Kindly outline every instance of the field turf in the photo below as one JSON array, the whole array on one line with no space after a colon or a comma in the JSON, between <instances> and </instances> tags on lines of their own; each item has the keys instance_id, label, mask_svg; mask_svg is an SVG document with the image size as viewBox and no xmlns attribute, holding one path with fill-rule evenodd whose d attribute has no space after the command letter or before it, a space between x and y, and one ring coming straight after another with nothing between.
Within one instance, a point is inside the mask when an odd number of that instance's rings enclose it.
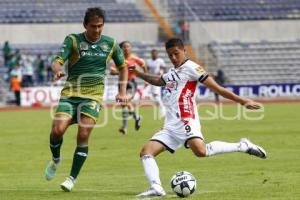
<instances>
[{"instance_id":1,"label":"field turf","mask_svg":"<svg viewBox=\"0 0 300 200\"><path fill-rule=\"evenodd\" d=\"M106 109L108 124L102 128L94 129L89 146L89 156L72 193L65 193L59 188L59 184L68 176L75 145L76 127L71 127L66 133L62 150L63 159L55 179L49 182L44 179L44 170L50 158L50 153L48 144L51 119L48 110L18 111L0 111L0 200L100 200L134 200L136 194L147 189L148 185L139 158L139 152L142 145L162 126L162 120L153 120L153 113L151 107L144 107L140 111L143 116L143 125L140 131L136 132L133 128L133 119L130 123L129 135L122 135L117 132L121 122L112 118L111 109ZM164 199L179 199L171 191L169 184L170 178L176 171L186 170L192 173L197 179L198 186L196 192L188 199L211 200L300 200L300 103L291 103L289 104L266 104L263 113L252 113L253 116L263 114L263 119L254 121L245 119L227 120L217 117L213 120L202 120L202 131L207 142L215 140L222 140L232 142L237 141L242 137L247 137L256 143L262 145L268 152L268 159L264 160L240 153L229 154L200 159L192 155L191 151L182 148L173 155L167 152L160 155L157 159L160 168L162 182L168 194ZM235 105L227 105L216 111L213 107L207 106L200 107L200 114L205 118L211 117L213 113L233 118L238 109Z\"/></svg>"}]
</instances>

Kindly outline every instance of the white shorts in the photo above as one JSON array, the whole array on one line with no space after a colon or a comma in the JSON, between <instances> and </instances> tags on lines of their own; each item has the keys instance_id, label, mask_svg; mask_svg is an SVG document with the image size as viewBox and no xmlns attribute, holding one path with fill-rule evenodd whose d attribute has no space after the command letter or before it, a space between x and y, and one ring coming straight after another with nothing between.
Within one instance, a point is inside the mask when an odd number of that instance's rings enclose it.
<instances>
[{"instance_id":1,"label":"white shorts","mask_svg":"<svg viewBox=\"0 0 300 200\"><path fill-rule=\"evenodd\" d=\"M152 141L156 141L164 145L169 152L173 153L184 144L185 148L189 148L188 143L187 145L188 140L195 138L200 138L201 140L205 140L202 134L198 124L193 125L193 123L189 123L189 124L182 126L182 128L172 130L168 128L164 128L155 134L150 140Z\"/></svg>"}]
</instances>

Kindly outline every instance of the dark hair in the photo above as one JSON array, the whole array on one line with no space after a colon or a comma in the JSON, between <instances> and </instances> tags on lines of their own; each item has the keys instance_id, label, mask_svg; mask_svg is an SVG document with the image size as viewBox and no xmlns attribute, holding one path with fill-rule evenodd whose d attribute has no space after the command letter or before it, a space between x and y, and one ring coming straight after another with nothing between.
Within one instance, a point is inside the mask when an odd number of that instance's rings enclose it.
<instances>
[{"instance_id":1,"label":"dark hair","mask_svg":"<svg viewBox=\"0 0 300 200\"><path fill-rule=\"evenodd\" d=\"M184 45L181 39L177 38L172 38L168 40L165 44L165 48L168 49L173 47L177 47L176 46L180 48L181 49L185 48L184 47Z\"/></svg>"},{"instance_id":2,"label":"dark hair","mask_svg":"<svg viewBox=\"0 0 300 200\"><path fill-rule=\"evenodd\" d=\"M85 13L84 20L84 24L88 24L88 23L92 17L97 16L103 19L103 22L105 22L105 11L100 7L95 7L91 8L88 8Z\"/></svg>"},{"instance_id":3,"label":"dark hair","mask_svg":"<svg viewBox=\"0 0 300 200\"><path fill-rule=\"evenodd\" d=\"M131 44L129 41L122 41L119 45L120 48L124 48L123 47L126 43Z\"/></svg>"}]
</instances>

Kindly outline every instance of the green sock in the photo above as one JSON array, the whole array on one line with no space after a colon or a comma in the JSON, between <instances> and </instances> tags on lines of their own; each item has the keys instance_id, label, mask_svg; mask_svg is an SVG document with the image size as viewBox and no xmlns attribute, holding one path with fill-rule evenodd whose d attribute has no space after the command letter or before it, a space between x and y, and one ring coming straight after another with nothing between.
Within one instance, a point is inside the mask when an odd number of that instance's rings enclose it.
<instances>
[{"instance_id":1,"label":"green sock","mask_svg":"<svg viewBox=\"0 0 300 200\"><path fill-rule=\"evenodd\" d=\"M80 170L84 163L88 155L88 147L87 145L85 146L77 146L76 151L75 149L73 160L72 167L70 175L72 177L75 179L76 179L80 171Z\"/></svg>"},{"instance_id":2,"label":"green sock","mask_svg":"<svg viewBox=\"0 0 300 200\"><path fill-rule=\"evenodd\" d=\"M60 160L60 152L61 146L63 142L63 138L62 137L58 139L54 138L50 133L50 147L52 154L52 158L55 163L58 163Z\"/></svg>"}]
</instances>

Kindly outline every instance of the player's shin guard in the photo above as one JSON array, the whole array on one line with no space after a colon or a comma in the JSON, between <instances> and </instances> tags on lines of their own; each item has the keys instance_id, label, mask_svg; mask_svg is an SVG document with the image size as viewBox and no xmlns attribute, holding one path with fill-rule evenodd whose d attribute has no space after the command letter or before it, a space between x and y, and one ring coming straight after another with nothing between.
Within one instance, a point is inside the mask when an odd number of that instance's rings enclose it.
<instances>
[{"instance_id":1,"label":"player's shin guard","mask_svg":"<svg viewBox=\"0 0 300 200\"><path fill-rule=\"evenodd\" d=\"M206 145L206 155L207 157L210 156L222 153L237 152L241 151L241 147L240 143L230 143L219 141L214 141Z\"/></svg>"},{"instance_id":2,"label":"player's shin guard","mask_svg":"<svg viewBox=\"0 0 300 200\"><path fill-rule=\"evenodd\" d=\"M63 138L62 137L58 139L53 137L51 133L50 136L50 147L52 154L52 158L55 163L58 163L59 162L61 158L60 157L60 152L61 146L63 142Z\"/></svg>"},{"instance_id":3,"label":"player's shin guard","mask_svg":"<svg viewBox=\"0 0 300 200\"><path fill-rule=\"evenodd\" d=\"M157 164L153 156L149 155L145 155L141 157L141 158L143 165L146 176L150 184L150 185L157 184L161 185L161 183L159 175L159 169Z\"/></svg>"},{"instance_id":4,"label":"player's shin guard","mask_svg":"<svg viewBox=\"0 0 300 200\"><path fill-rule=\"evenodd\" d=\"M77 146L76 151L75 149L73 160L70 176L75 179L76 179L86 159L88 155L88 147L87 145L83 145L81 146Z\"/></svg>"}]
</instances>

